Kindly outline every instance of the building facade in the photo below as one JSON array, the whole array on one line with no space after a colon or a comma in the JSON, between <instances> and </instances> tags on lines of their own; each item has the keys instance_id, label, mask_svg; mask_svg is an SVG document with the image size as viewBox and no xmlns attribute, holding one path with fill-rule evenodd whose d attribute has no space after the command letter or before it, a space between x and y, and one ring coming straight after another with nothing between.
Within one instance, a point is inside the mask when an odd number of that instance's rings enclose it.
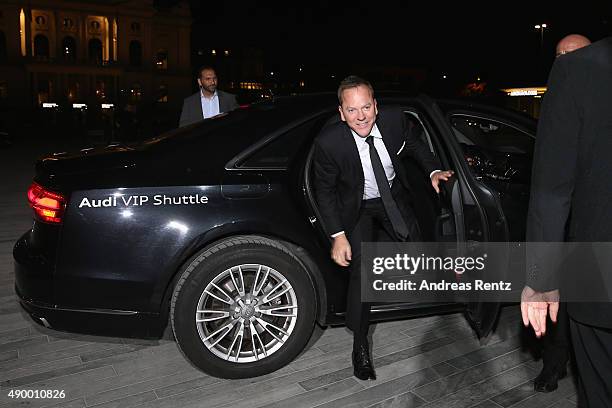
<instances>
[{"instance_id":1,"label":"building facade","mask_svg":"<svg viewBox=\"0 0 612 408\"><path fill-rule=\"evenodd\" d=\"M0 106L34 108L46 103L56 103L60 106L82 103L98 108L101 104L128 105L163 105L168 109L180 109L183 98L191 92L190 42L191 18L188 4L182 2L172 8L156 9L152 0L105 1L36 0L4 0L0 5Z\"/></svg>"}]
</instances>

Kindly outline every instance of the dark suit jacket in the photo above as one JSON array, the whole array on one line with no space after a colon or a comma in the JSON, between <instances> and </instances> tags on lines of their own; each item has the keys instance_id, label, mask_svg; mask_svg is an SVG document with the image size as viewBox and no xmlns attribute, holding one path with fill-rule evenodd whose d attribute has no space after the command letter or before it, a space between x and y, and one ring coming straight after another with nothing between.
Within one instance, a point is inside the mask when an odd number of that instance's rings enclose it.
<instances>
[{"instance_id":1,"label":"dark suit jacket","mask_svg":"<svg viewBox=\"0 0 612 408\"><path fill-rule=\"evenodd\" d=\"M362 202L364 189L364 176L358 150L350 129L345 122L340 121L324 127L315 142L314 162L314 189L323 223L330 235L343 230L349 237L357 222ZM397 153L407 154L417 160L428 174L441 167L425 144L408 132L404 114L400 109L380 107L376 122L392 162L396 175L392 188L392 193L411 230L417 220L406 217L410 206L410 190L404 170Z\"/></svg>"},{"instance_id":2,"label":"dark suit jacket","mask_svg":"<svg viewBox=\"0 0 612 408\"><path fill-rule=\"evenodd\" d=\"M184 99L182 110L179 122L179 127L186 126L195 123L204 119L201 102L201 93L198 92ZM234 95L220 90L217 90L219 101L219 109L220 113L228 112L238 108L239 106Z\"/></svg>"},{"instance_id":3,"label":"dark suit jacket","mask_svg":"<svg viewBox=\"0 0 612 408\"><path fill-rule=\"evenodd\" d=\"M612 216L610 204L612 197L612 36L560 57L556 60L550 74L547 92L544 97L538 128L535 148L527 229L527 241L542 242L565 242L565 230L568 219L567 240L579 242L612 242ZM612 328L612 303L568 303L568 312L573 318L586 324ZM548 269L555 261L549 256L535 253L527 258L528 284L538 290L547 290L546 279L539 279L540 275L559 272ZM612 294L612 270L602 271L604 275L586 277L593 270L585 265L584 270L573 270L569 276L574 280L574 285L581 285L592 279L599 279L599 283L593 286L593 290L607 289L608 294Z\"/></svg>"}]
</instances>

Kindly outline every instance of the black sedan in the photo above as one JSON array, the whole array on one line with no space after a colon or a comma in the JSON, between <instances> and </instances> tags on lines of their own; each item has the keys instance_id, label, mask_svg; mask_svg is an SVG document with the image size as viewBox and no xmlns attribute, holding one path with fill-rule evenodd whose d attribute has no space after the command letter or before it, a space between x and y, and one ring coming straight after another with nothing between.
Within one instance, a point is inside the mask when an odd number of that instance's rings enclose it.
<instances>
[{"instance_id":1,"label":"black sedan","mask_svg":"<svg viewBox=\"0 0 612 408\"><path fill-rule=\"evenodd\" d=\"M213 375L228 378L257 376L276 370L291 361L307 344L316 321L322 325L343 324L347 275L329 259L330 239L321 223L312 191L311 168L313 140L323 126L339 118L334 95L309 95L274 99L162 135L134 146L116 146L48 156L37 163L35 179L27 194L35 216L32 228L19 239L14 248L16 291L24 307L38 323L61 330L94 331L111 328L144 336L159 336L169 321L181 350L194 365ZM436 195L422 170L409 158L402 160L411 175L418 219L425 241L452 242L521 240L527 203L530 166L536 123L527 117L506 110L456 102L390 95L377 98L380 105L400 105L410 126L456 177ZM481 337L491 331L500 305L489 303L415 303L407 299L403 304L374 304L372 318L378 320L463 311Z\"/></svg>"}]
</instances>

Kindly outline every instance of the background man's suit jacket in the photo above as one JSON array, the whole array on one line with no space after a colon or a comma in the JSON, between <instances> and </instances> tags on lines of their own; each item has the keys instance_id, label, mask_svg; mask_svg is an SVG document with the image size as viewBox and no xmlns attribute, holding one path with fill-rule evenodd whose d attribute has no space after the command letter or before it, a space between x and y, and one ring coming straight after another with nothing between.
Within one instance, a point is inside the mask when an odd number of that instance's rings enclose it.
<instances>
[{"instance_id":1,"label":"background man's suit jacket","mask_svg":"<svg viewBox=\"0 0 612 408\"><path fill-rule=\"evenodd\" d=\"M555 61L549 77L548 90L544 97L537 133L527 228L527 241L542 242L562 242L566 240L565 227L569 217L569 224L567 240L579 242L612 242L612 36L562 56ZM568 312L575 320L595 326L612 328L612 303L568 303ZM575 285L582 285L593 279L600 281L593 285L593 290L605 290L612 296L612 270L595 271L596 265L584 266L583 270L570 271L569 276ZM534 253L533 258L527 257L528 284L538 291L551 290L539 276L554 272L546 269L555 261Z\"/></svg>"},{"instance_id":2,"label":"background man's suit jacket","mask_svg":"<svg viewBox=\"0 0 612 408\"><path fill-rule=\"evenodd\" d=\"M315 142L314 163L314 189L321 216L328 233L332 234L344 230L349 236L357 222L362 202L364 189L364 176L358 150L350 129L345 122L340 121L324 127ZM399 152L413 157L423 168L427 174L441 167L426 145L408 131L404 114L399 108L390 108L380 107L376 122L394 167L396 175L392 188L392 193L398 206L402 212L410 231L416 222L410 207L410 187L398 156Z\"/></svg>"},{"instance_id":3,"label":"background man's suit jacket","mask_svg":"<svg viewBox=\"0 0 612 408\"><path fill-rule=\"evenodd\" d=\"M186 126L195 123L204 119L201 102L201 93L198 92L184 99L182 110L179 122L179 127ZM217 90L219 101L219 109L220 113L228 112L238 108L239 106L234 95L220 90Z\"/></svg>"}]
</instances>

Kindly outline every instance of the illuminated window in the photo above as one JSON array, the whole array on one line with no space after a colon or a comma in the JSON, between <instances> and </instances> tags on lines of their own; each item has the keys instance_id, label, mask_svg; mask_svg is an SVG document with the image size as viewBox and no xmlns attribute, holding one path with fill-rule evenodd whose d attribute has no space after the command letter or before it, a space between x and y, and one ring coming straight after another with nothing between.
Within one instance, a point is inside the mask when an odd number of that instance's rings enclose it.
<instances>
[{"instance_id":1,"label":"illuminated window","mask_svg":"<svg viewBox=\"0 0 612 408\"><path fill-rule=\"evenodd\" d=\"M217 53L215 49L212 49L211 54L214 56L216 56Z\"/></svg>"},{"instance_id":2,"label":"illuminated window","mask_svg":"<svg viewBox=\"0 0 612 408\"><path fill-rule=\"evenodd\" d=\"M261 83L255 82L240 82L240 88L243 89L250 89L248 90L254 89L256 90L263 89L263 87Z\"/></svg>"},{"instance_id":3,"label":"illuminated window","mask_svg":"<svg viewBox=\"0 0 612 408\"><path fill-rule=\"evenodd\" d=\"M116 19L113 19L112 28L112 39L113 59L116 60L117 58L117 24Z\"/></svg>"},{"instance_id":4,"label":"illuminated window","mask_svg":"<svg viewBox=\"0 0 612 408\"><path fill-rule=\"evenodd\" d=\"M22 56L26 56L27 52L26 43L25 18L25 14L23 9L21 9L20 12L20 29L19 34L20 32L21 48L21 52Z\"/></svg>"},{"instance_id":5,"label":"illuminated window","mask_svg":"<svg viewBox=\"0 0 612 408\"><path fill-rule=\"evenodd\" d=\"M95 94L96 92L96 98L101 101L105 99L106 98L105 81L101 80L97 80L99 81L96 81L96 89Z\"/></svg>"},{"instance_id":6,"label":"illuminated window","mask_svg":"<svg viewBox=\"0 0 612 408\"><path fill-rule=\"evenodd\" d=\"M134 67L137 67L142 65L142 46L140 42L135 40L134 40L130 42L129 49L129 57L130 65Z\"/></svg>"},{"instance_id":7,"label":"illuminated window","mask_svg":"<svg viewBox=\"0 0 612 408\"><path fill-rule=\"evenodd\" d=\"M162 49L158 50L156 55L155 64L156 68L160 70L165 70L169 67L167 66L168 62L168 53L165 49Z\"/></svg>"},{"instance_id":8,"label":"illuminated window","mask_svg":"<svg viewBox=\"0 0 612 408\"><path fill-rule=\"evenodd\" d=\"M224 53L225 56L229 56L229 50L225 50Z\"/></svg>"},{"instance_id":9,"label":"illuminated window","mask_svg":"<svg viewBox=\"0 0 612 408\"><path fill-rule=\"evenodd\" d=\"M66 36L62 41L62 57L67 60L72 60L73 62L76 58L76 43L75 39L71 36Z\"/></svg>"}]
</instances>

